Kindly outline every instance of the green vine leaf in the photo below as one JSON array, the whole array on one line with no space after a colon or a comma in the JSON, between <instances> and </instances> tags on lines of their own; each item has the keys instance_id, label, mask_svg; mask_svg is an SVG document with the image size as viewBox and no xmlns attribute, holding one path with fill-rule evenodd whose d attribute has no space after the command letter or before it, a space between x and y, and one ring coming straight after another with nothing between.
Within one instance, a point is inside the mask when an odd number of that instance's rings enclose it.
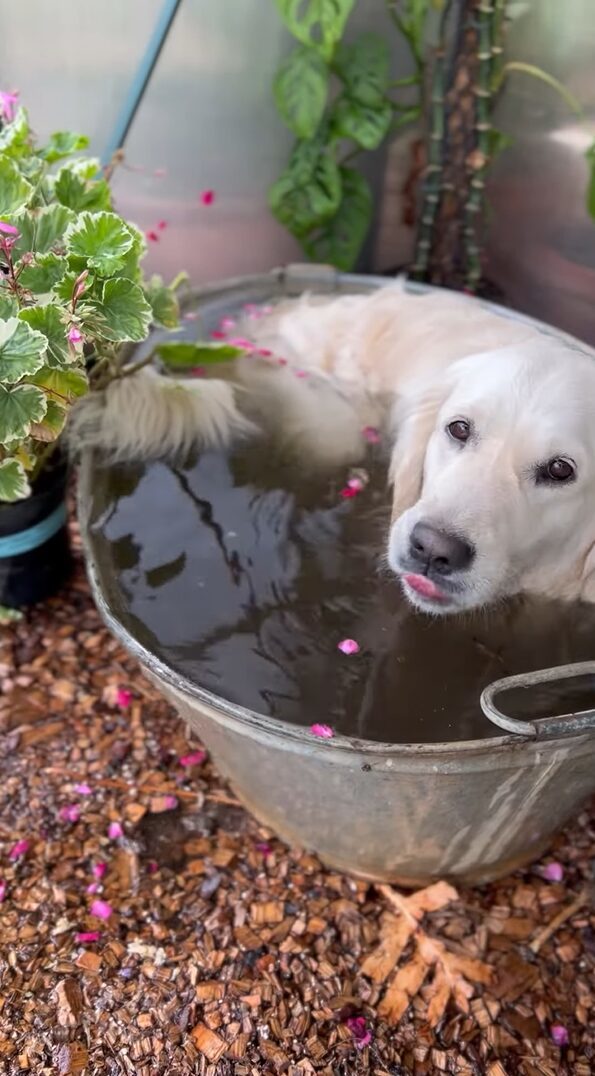
<instances>
[{"instance_id":1,"label":"green vine leaf","mask_svg":"<svg viewBox=\"0 0 595 1076\"><path fill-rule=\"evenodd\" d=\"M27 308L21 311L19 315L20 320L26 322L31 328L39 331L47 339L47 348L43 360L46 365L59 368L72 361L73 356L68 346L66 325L62 319L59 308L53 302L45 305Z\"/></svg>"},{"instance_id":2,"label":"green vine leaf","mask_svg":"<svg viewBox=\"0 0 595 1076\"><path fill-rule=\"evenodd\" d=\"M44 362L44 357L47 345L47 338L41 333L34 330L17 318L10 318L9 320L0 322L0 382L12 385L19 381L22 377L33 374L40 369Z\"/></svg>"},{"instance_id":3,"label":"green vine leaf","mask_svg":"<svg viewBox=\"0 0 595 1076\"><path fill-rule=\"evenodd\" d=\"M336 102L331 119L333 131L338 137L351 139L364 149L371 150L376 149L382 142L389 130L392 118L392 109L388 101L384 100L373 106L365 105L354 99L347 96L341 96Z\"/></svg>"},{"instance_id":4,"label":"green vine leaf","mask_svg":"<svg viewBox=\"0 0 595 1076\"><path fill-rule=\"evenodd\" d=\"M294 37L305 45L318 49L325 59L330 60L335 46L341 38L349 15L356 0L274 0L284 22Z\"/></svg>"},{"instance_id":5,"label":"green vine leaf","mask_svg":"<svg viewBox=\"0 0 595 1076\"><path fill-rule=\"evenodd\" d=\"M121 218L114 213L104 212L96 213L84 212L79 215L77 220L68 227L65 236L68 254L78 258L102 275L109 275L121 268L123 259L134 243L134 237Z\"/></svg>"},{"instance_id":6,"label":"green vine leaf","mask_svg":"<svg viewBox=\"0 0 595 1076\"><path fill-rule=\"evenodd\" d=\"M30 495L31 491L25 470L20 462L13 458L0 462L0 500L11 503L24 499ZM10 611L0 607L0 621L9 619L3 615Z\"/></svg>"},{"instance_id":7,"label":"green vine leaf","mask_svg":"<svg viewBox=\"0 0 595 1076\"><path fill-rule=\"evenodd\" d=\"M374 33L364 33L350 46L340 45L334 61L334 68L345 86L348 96L365 106L374 107L381 103L390 86L390 49L387 41Z\"/></svg>"},{"instance_id":8,"label":"green vine leaf","mask_svg":"<svg viewBox=\"0 0 595 1076\"><path fill-rule=\"evenodd\" d=\"M230 361L240 356L243 352L241 348L225 344L193 343L185 341L175 341L157 345L156 351L160 358L171 368L184 368Z\"/></svg>"},{"instance_id":9,"label":"green vine leaf","mask_svg":"<svg viewBox=\"0 0 595 1076\"><path fill-rule=\"evenodd\" d=\"M278 110L287 125L298 138L309 139L315 134L324 113L328 93L329 69L323 58L314 50L305 46L298 46L287 58L278 70L273 83L273 93Z\"/></svg>"},{"instance_id":10,"label":"green vine leaf","mask_svg":"<svg viewBox=\"0 0 595 1076\"><path fill-rule=\"evenodd\" d=\"M341 198L341 180L338 166L325 147L318 139L298 143L292 155L288 168L269 190L269 205L277 220L298 238L302 238L329 218L337 211Z\"/></svg>"},{"instance_id":11,"label":"green vine leaf","mask_svg":"<svg viewBox=\"0 0 595 1076\"><path fill-rule=\"evenodd\" d=\"M29 384L14 385L8 388L0 383L0 444L28 436L33 423L39 422L45 415L47 404L46 398L41 389Z\"/></svg>"},{"instance_id":12,"label":"green vine leaf","mask_svg":"<svg viewBox=\"0 0 595 1076\"><path fill-rule=\"evenodd\" d=\"M342 271L349 271L354 267L369 230L373 212L373 198L369 185L362 175L353 169L341 167L342 196L338 211L320 230L303 242L304 249L310 258L319 262L332 265Z\"/></svg>"}]
</instances>

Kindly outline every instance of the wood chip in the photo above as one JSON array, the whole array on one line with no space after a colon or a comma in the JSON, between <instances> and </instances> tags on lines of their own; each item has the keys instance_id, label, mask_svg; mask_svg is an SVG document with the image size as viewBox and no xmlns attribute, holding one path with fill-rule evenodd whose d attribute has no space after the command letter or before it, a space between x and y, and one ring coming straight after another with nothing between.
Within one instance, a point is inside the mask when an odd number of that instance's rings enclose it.
<instances>
[{"instance_id":1,"label":"wood chip","mask_svg":"<svg viewBox=\"0 0 595 1076\"><path fill-rule=\"evenodd\" d=\"M215 1063L220 1060L227 1047L226 1042L218 1035L203 1024L197 1024L190 1033L193 1041L198 1050L205 1055L210 1062Z\"/></svg>"}]
</instances>

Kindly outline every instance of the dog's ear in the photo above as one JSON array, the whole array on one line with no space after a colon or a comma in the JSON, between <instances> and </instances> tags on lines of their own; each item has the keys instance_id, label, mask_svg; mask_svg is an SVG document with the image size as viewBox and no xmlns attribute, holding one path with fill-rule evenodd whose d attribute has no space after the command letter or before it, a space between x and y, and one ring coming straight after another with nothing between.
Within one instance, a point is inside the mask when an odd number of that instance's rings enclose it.
<instances>
[{"instance_id":1,"label":"dog's ear","mask_svg":"<svg viewBox=\"0 0 595 1076\"><path fill-rule=\"evenodd\" d=\"M423 481L424 465L427 445L435 426L439 411L446 394L446 389L441 390L434 386L421 392L403 406L398 404L395 414L396 437L391 458L390 473L390 480L394 487L393 492L392 521L396 520L420 498Z\"/></svg>"}]
</instances>

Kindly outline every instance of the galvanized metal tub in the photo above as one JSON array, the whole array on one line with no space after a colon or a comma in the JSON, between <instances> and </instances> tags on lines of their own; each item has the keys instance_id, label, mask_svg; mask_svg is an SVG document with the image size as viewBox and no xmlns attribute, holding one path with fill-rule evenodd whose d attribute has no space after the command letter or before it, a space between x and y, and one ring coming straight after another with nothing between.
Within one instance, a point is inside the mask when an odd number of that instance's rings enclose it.
<instances>
[{"instance_id":1,"label":"galvanized metal tub","mask_svg":"<svg viewBox=\"0 0 595 1076\"><path fill-rule=\"evenodd\" d=\"M508 683L493 684L478 701L488 718L501 728L491 739L425 744L385 744L339 736L331 740L316 740L306 729L268 718L219 698L179 675L131 635L114 613L109 584L96 562L89 526L92 511L94 460L90 453L82 461L79 482L79 514L90 580L97 605L107 624L209 749L216 765L251 812L289 843L302 845L318 853L329 866L365 877L419 886L439 877L475 884L501 876L542 854L556 831L568 821L595 790L595 711L534 722L513 722L497 708L495 700ZM343 276L323 267L298 266L265 275L229 281L197 292L190 301L208 332L223 315L247 302L261 302L304 291L364 291L386 283L385 278ZM546 680L581 673L595 674L595 663L545 672ZM518 318L552 334L554 330L493 306L502 316ZM529 674L509 686L532 686L537 674Z\"/></svg>"}]
</instances>

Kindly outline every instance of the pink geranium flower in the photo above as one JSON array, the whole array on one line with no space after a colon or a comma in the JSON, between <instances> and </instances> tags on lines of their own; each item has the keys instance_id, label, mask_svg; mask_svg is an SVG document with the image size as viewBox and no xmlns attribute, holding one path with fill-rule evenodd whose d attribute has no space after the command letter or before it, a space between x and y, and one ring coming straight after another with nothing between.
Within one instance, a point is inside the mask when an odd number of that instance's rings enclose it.
<instances>
[{"instance_id":1,"label":"pink geranium flower","mask_svg":"<svg viewBox=\"0 0 595 1076\"><path fill-rule=\"evenodd\" d=\"M329 739L334 737L334 730L329 726L325 724L316 723L310 726L310 732L315 736L319 738Z\"/></svg>"},{"instance_id":2,"label":"pink geranium flower","mask_svg":"<svg viewBox=\"0 0 595 1076\"><path fill-rule=\"evenodd\" d=\"M343 654L350 655L357 654L361 648L355 640L347 638L338 643L338 648Z\"/></svg>"}]
</instances>

